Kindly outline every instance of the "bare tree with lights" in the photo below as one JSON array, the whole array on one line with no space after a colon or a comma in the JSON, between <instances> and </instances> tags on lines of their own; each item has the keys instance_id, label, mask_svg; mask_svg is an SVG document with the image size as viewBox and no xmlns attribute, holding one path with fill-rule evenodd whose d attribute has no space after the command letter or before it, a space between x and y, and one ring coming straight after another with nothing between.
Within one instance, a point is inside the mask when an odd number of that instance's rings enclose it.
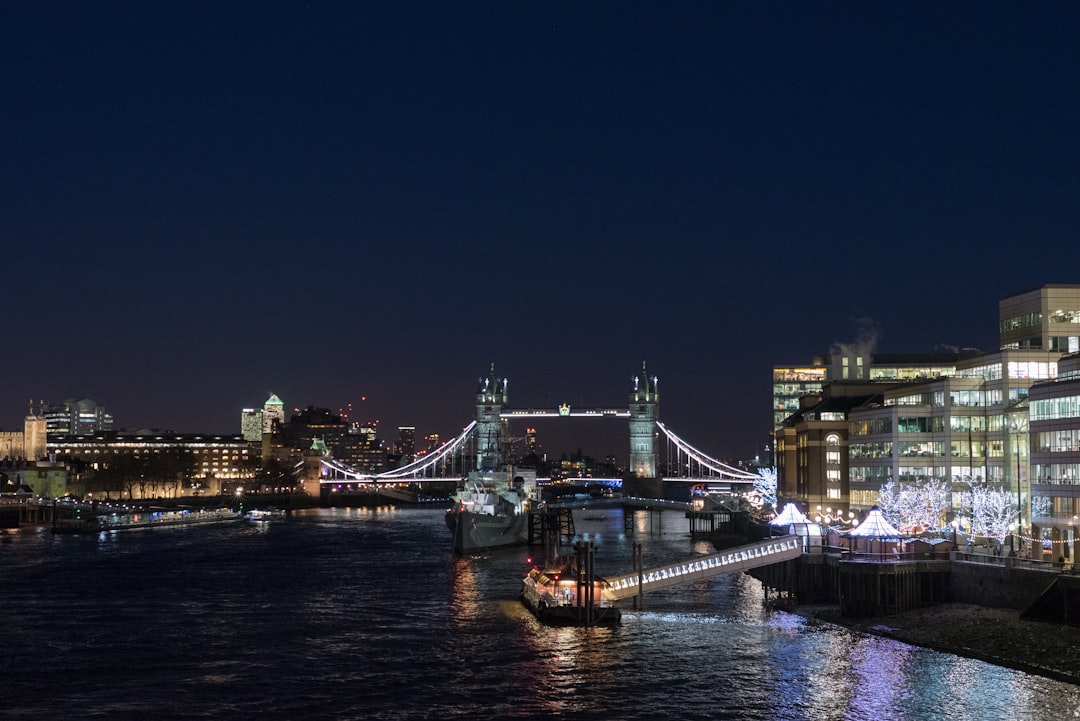
<instances>
[{"instance_id":1,"label":"bare tree with lights","mask_svg":"<svg viewBox=\"0 0 1080 721\"><path fill-rule=\"evenodd\" d=\"M894 526L899 526L902 513L901 506L900 489L895 481L890 477L880 488L878 494L878 506L883 516Z\"/></svg>"},{"instance_id":2,"label":"bare tree with lights","mask_svg":"<svg viewBox=\"0 0 1080 721\"><path fill-rule=\"evenodd\" d=\"M898 484L890 478L879 490L879 506L885 518L896 527L912 530L921 529L940 529L944 524L944 517L949 507L951 490L949 484L939 479L917 479L914 483Z\"/></svg>"},{"instance_id":3,"label":"bare tree with lights","mask_svg":"<svg viewBox=\"0 0 1080 721\"><path fill-rule=\"evenodd\" d=\"M1037 518L1051 515L1051 507L1050 498L1045 496L1033 496L1031 499L1031 512L1032 518Z\"/></svg>"},{"instance_id":4,"label":"bare tree with lights","mask_svg":"<svg viewBox=\"0 0 1080 721\"><path fill-rule=\"evenodd\" d=\"M758 476L754 481L754 491L750 502L759 510L767 506L775 508L777 500L777 472L775 467L763 468L758 468Z\"/></svg>"},{"instance_id":5,"label":"bare tree with lights","mask_svg":"<svg viewBox=\"0 0 1080 721\"><path fill-rule=\"evenodd\" d=\"M1001 486L991 486L978 483L970 485L970 490L963 494L962 507L972 509L969 524L972 536L978 536L996 539L1002 544L1010 532L1009 527L1019 516L1012 495Z\"/></svg>"}]
</instances>

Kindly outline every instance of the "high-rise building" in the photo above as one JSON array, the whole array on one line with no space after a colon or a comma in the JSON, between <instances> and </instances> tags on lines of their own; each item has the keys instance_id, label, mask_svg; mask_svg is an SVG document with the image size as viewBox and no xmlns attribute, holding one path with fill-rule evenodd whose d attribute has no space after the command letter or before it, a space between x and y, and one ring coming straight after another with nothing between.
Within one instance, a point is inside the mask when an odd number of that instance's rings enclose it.
<instances>
[{"instance_id":1,"label":"high-rise building","mask_svg":"<svg viewBox=\"0 0 1080 721\"><path fill-rule=\"evenodd\" d=\"M294 413L286 425L282 426L281 433L284 443L293 448L303 450L310 449L314 441L320 440L334 458L348 462L349 458L345 442L350 429L350 423L328 409L308 406L304 410Z\"/></svg>"},{"instance_id":2,"label":"high-rise building","mask_svg":"<svg viewBox=\"0 0 1080 721\"><path fill-rule=\"evenodd\" d=\"M411 463L416 458L415 435L415 427L411 426L402 426L398 428L398 441L395 449L396 453L402 459L399 461L403 464Z\"/></svg>"},{"instance_id":3,"label":"high-rise building","mask_svg":"<svg viewBox=\"0 0 1080 721\"><path fill-rule=\"evenodd\" d=\"M267 401L264 404L262 411L262 433L270 434L275 432L275 426L279 427L285 425L285 416L284 403L275 394L271 394Z\"/></svg>"},{"instance_id":4,"label":"high-rise building","mask_svg":"<svg viewBox=\"0 0 1080 721\"><path fill-rule=\"evenodd\" d=\"M386 469L387 454L377 436L377 421L366 425L354 424L350 430L357 442L356 456L351 462L362 469L372 473L377 473Z\"/></svg>"},{"instance_id":5,"label":"high-rise building","mask_svg":"<svg viewBox=\"0 0 1080 721\"><path fill-rule=\"evenodd\" d=\"M263 421L263 412L261 409L249 408L242 409L241 422L241 434L245 440L252 441L261 441L264 426Z\"/></svg>"}]
</instances>

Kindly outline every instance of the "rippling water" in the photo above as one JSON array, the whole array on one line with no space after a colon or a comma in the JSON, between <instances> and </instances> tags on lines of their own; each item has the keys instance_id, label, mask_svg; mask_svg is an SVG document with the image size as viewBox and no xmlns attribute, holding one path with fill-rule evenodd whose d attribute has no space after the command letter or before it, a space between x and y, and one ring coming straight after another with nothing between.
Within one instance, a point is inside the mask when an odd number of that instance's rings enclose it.
<instances>
[{"instance_id":1,"label":"rippling water","mask_svg":"<svg viewBox=\"0 0 1080 721\"><path fill-rule=\"evenodd\" d=\"M601 719L1035 719L1080 718L1080 687L765 610L759 583L743 575L728 576L650 594L643 611L625 610L620 628L549 628L541 625L516 601L528 549L512 549L463 559L452 556L440 509L319 509L265 524L145 530L73 538L25 528L0 542L0 594L6 610L0 632L0 718L67 718L453 719L548 718ZM628 570L634 540L643 543L646 566L713 551L706 543L690 540L680 514L636 515L633 534L625 535L621 511L590 509L574 513L578 532L596 542L599 574Z\"/></svg>"}]
</instances>

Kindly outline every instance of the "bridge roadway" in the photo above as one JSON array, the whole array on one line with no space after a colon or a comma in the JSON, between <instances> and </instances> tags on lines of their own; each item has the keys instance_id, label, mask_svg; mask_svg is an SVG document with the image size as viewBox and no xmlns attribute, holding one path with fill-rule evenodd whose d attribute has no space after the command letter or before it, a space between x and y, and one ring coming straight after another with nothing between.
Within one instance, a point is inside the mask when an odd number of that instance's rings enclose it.
<instances>
[{"instance_id":1,"label":"bridge roadway","mask_svg":"<svg viewBox=\"0 0 1080 721\"><path fill-rule=\"evenodd\" d=\"M647 592L729 573L733 573L798 558L803 554L803 540L797 536L791 535L731 548L719 553L673 564L606 578L601 593L603 602L611 602L639 595L639 579L642 579L641 591Z\"/></svg>"}]
</instances>

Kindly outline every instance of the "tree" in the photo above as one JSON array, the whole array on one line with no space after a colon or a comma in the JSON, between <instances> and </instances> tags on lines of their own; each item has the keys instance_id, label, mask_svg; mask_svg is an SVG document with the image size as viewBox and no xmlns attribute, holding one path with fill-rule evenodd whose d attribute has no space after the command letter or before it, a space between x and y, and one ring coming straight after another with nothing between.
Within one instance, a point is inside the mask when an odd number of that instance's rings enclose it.
<instances>
[{"instance_id":1,"label":"tree","mask_svg":"<svg viewBox=\"0 0 1080 721\"><path fill-rule=\"evenodd\" d=\"M889 478L880 488L878 494L878 506L884 518L891 524L898 527L901 523L901 517L902 513L901 508L900 489L893 479Z\"/></svg>"},{"instance_id":2,"label":"tree","mask_svg":"<svg viewBox=\"0 0 1080 721\"><path fill-rule=\"evenodd\" d=\"M912 526L916 525L931 529L940 529L944 527L946 522L945 516L949 508L952 491L951 484L939 479L930 478L916 482L912 504L911 515Z\"/></svg>"},{"instance_id":3,"label":"tree","mask_svg":"<svg viewBox=\"0 0 1080 721\"><path fill-rule=\"evenodd\" d=\"M752 505L760 509L765 506L775 507L777 500L777 472L774 466L770 468L759 468L758 476L754 481L754 494L757 498L751 500Z\"/></svg>"},{"instance_id":4,"label":"tree","mask_svg":"<svg viewBox=\"0 0 1080 721\"><path fill-rule=\"evenodd\" d=\"M972 536L979 536L996 539L1003 543L1009 533L1009 526L1015 521L1019 514L1015 506L1012 494L1000 486L991 486L979 483L972 483L969 490L963 494L962 507L970 510L969 524Z\"/></svg>"},{"instance_id":5,"label":"tree","mask_svg":"<svg viewBox=\"0 0 1080 721\"><path fill-rule=\"evenodd\" d=\"M940 529L945 525L945 516L950 504L951 488L947 482L932 478L917 479L914 483L898 484L890 478L879 490L879 507L883 515L888 521L899 529L915 530Z\"/></svg>"}]
</instances>

